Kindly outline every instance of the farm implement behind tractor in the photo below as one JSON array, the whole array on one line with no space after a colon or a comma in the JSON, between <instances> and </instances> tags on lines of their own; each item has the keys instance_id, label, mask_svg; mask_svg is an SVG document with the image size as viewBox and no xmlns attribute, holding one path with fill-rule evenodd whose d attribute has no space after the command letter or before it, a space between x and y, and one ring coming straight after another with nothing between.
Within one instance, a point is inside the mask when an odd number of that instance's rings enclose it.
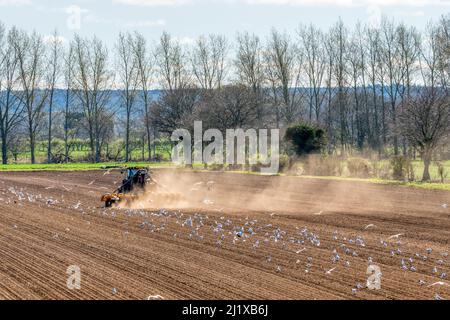
<instances>
[{"instance_id":1,"label":"farm implement behind tractor","mask_svg":"<svg viewBox=\"0 0 450 320\"><path fill-rule=\"evenodd\" d=\"M105 207L110 207L114 204L120 202L131 202L137 199L139 195L145 192L149 195L147 202L153 205L164 206L172 204L184 199L184 198L181 194L172 192L162 185L158 183L152 178L150 176L149 170L146 168L131 167L126 169L126 174L120 187L119 187L111 193L104 194L101 198L101 201L105 203ZM125 173L123 169L121 173Z\"/></svg>"},{"instance_id":2,"label":"farm implement behind tractor","mask_svg":"<svg viewBox=\"0 0 450 320\"><path fill-rule=\"evenodd\" d=\"M132 191L137 187L143 191L147 182L150 180L149 172L147 168L142 168L132 167L126 169L126 174L124 178L120 187L119 187L111 193L104 194L101 198L101 201L105 203L105 207L111 207L114 203L119 202L124 200L129 201L133 200L137 196L133 194L128 194Z\"/></svg>"}]
</instances>

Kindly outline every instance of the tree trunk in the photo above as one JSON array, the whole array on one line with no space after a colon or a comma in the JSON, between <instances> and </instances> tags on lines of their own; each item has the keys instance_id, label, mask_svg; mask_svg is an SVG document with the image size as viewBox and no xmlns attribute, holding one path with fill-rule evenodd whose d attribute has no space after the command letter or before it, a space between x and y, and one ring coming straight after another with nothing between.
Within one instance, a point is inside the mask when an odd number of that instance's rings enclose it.
<instances>
[{"instance_id":1,"label":"tree trunk","mask_svg":"<svg viewBox=\"0 0 450 320\"><path fill-rule=\"evenodd\" d=\"M96 145L95 149L96 147L95 158L95 162L98 163L100 162L100 142L98 137L96 140Z\"/></svg>"},{"instance_id":2,"label":"tree trunk","mask_svg":"<svg viewBox=\"0 0 450 320\"><path fill-rule=\"evenodd\" d=\"M52 159L52 144L51 146L52 138L52 115L53 95L53 88L52 91L50 95L49 108L49 113L48 132L48 138L47 157L47 162L50 163L51 163Z\"/></svg>"},{"instance_id":3,"label":"tree trunk","mask_svg":"<svg viewBox=\"0 0 450 320\"><path fill-rule=\"evenodd\" d=\"M128 162L129 160L129 145L130 127L130 115L128 111L126 121L126 131L125 148L125 162Z\"/></svg>"},{"instance_id":4,"label":"tree trunk","mask_svg":"<svg viewBox=\"0 0 450 320\"><path fill-rule=\"evenodd\" d=\"M31 160L31 164L35 164L36 160L35 162L35 141L34 136L32 133L30 136L30 148Z\"/></svg>"},{"instance_id":5,"label":"tree trunk","mask_svg":"<svg viewBox=\"0 0 450 320\"><path fill-rule=\"evenodd\" d=\"M141 160L144 161L145 161L145 133L142 137L142 148L141 153L142 151Z\"/></svg>"},{"instance_id":6,"label":"tree trunk","mask_svg":"<svg viewBox=\"0 0 450 320\"><path fill-rule=\"evenodd\" d=\"M431 180L429 170L430 165L431 161L431 151L427 149L426 148L422 155L423 160L424 164L424 168L422 180L424 182L430 181Z\"/></svg>"},{"instance_id":7,"label":"tree trunk","mask_svg":"<svg viewBox=\"0 0 450 320\"><path fill-rule=\"evenodd\" d=\"M2 164L6 165L8 161L8 156L7 151L8 153L7 146L7 140L5 135L3 133L2 138Z\"/></svg>"},{"instance_id":8,"label":"tree trunk","mask_svg":"<svg viewBox=\"0 0 450 320\"><path fill-rule=\"evenodd\" d=\"M145 122L147 135L148 149L148 161L151 161L152 148L151 143L151 134L150 121L150 117L148 105L148 101L147 92L144 92L145 116ZM146 90L144 87L144 91Z\"/></svg>"},{"instance_id":9,"label":"tree trunk","mask_svg":"<svg viewBox=\"0 0 450 320\"><path fill-rule=\"evenodd\" d=\"M155 158L156 154L156 143L155 143L157 136L157 131L155 127L153 128L154 134L153 132L154 137L153 150L153 155Z\"/></svg>"},{"instance_id":10,"label":"tree trunk","mask_svg":"<svg viewBox=\"0 0 450 320\"><path fill-rule=\"evenodd\" d=\"M151 161L152 148L151 141L151 130L149 126L147 126L147 138L148 154L148 161Z\"/></svg>"},{"instance_id":11,"label":"tree trunk","mask_svg":"<svg viewBox=\"0 0 450 320\"><path fill-rule=\"evenodd\" d=\"M67 107L66 105L66 110L64 128L64 136L65 154L65 162L68 163L69 161L69 154L68 137L68 112Z\"/></svg>"},{"instance_id":12,"label":"tree trunk","mask_svg":"<svg viewBox=\"0 0 450 320\"><path fill-rule=\"evenodd\" d=\"M69 161L69 150L68 141L67 132L65 135L65 162L68 163Z\"/></svg>"},{"instance_id":13,"label":"tree trunk","mask_svg":"<svg viewBox=\"0 0 450 320\"><path fill-rule=\"evenodd\" d=\"M90 133L90 137L89 141L91 153L92 158L92 162L96 163L95 162L95 158L96 154L95 147L95 143L94 139L95 140L92 133Z\"/></svg>"},{"instance_id":14,"label":"tree trunk","mask_svg":"<svg viewBox=\"0 0 450 320\"><path fill-rule=\"evenodd\" d=\"M100 161L100 135L98 125L99 127L98 121L96 118L95 131L95 138L94 136L95 142L95 163L99 163Z\"/></svg>"}]
</instances>

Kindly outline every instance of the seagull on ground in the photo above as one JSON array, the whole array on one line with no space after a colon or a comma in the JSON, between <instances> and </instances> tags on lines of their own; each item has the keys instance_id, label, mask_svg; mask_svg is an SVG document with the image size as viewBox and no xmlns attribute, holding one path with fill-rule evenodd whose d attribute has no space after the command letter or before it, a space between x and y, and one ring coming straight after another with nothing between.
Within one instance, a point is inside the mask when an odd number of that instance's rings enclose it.
<instances>
[{"instance_id":1,"label":"seagull on ground","mask_svg":"<svg viewBox=\"0 0 450 320\"><path fill-rule=\"evenodd\" d=\"M400 234L396 234L391 236L386 239L390 240L388 239L395 239L393 238L397 239L401 236L405 235L402 233L398 233Z\"/></svg>"},{"instance_id":2,"label":"seagull on ground","mask_svg":"<svg viewBox=\"0 0 450 320\"><path fill-rule=\"evenodd\" d=\"M437 286L435 285L444 286L450 286L448 283L441 281L437 281L439 282L436 282L427 286L428 287Z\"/></svg>"},{"instance_id":3,"label":"seagull on ground","mask_svg":"<svg viewBox=\"0 0 450 320\"><path fill-rule=\"evenodd\" d=\"M326 274L331 274L331 272L335 270L337 267L333 267L335 268L329 269L330 270L326 271Z\"/></svg>"}]
</instances>

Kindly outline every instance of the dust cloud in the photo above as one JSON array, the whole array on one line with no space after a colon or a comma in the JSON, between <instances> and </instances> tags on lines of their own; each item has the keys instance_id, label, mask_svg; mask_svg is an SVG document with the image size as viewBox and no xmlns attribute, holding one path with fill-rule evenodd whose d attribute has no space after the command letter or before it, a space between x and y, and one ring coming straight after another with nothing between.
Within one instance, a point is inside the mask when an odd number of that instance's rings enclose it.
<instances>
[{"instance_id":1,"label":"dust cloud","mask_svg":"<svg viewBox=\"0 0 450 320\"><path fill-rule=\"evenodd\" d=\"M122 205L134 209L156 209L160 208L173 209L179 209L236 210L274 212L291 212L321 215L348 210L349 206L364 209L369 206L373 208L380 208L384 206L391 208L394 204L382 194L378 194L375 188L355 190L355 185L351 183L338 183L332 180L310 179L282 176L264 176L249 174L242 174L227 172L215 172L174 169L163 169L151 172L152 181L147 186L145 192L137 195L134 200Z\"/></svg>"}]
</instances>

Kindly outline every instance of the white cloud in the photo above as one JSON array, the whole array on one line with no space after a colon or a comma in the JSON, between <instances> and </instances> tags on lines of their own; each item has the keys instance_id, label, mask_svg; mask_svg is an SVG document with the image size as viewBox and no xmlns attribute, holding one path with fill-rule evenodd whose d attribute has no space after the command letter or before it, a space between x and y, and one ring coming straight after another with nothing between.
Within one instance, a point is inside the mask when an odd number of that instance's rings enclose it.
<instances>
[{"instance_id":1,"label":"white cloud","mask_svg":"<svg viewBox=\"0 0 450 320\"><path fill-rule=\"evenodd\" d=\"M84 16L84 22L96 24L109 24L114 23L114 20L107 18L102 17L98 15L91 13L89 13Z\"/></svg>"},{"instance_id":2,"label":"white cloud","mask_svg":"<svg viewBox=\"0 0 450 320\"><path fill-rule=\"evenodd\" d=\"M450 4L450 0L241 0L248 4L258 5L262 4L281 5L297 5L301 6L318 5L331 5L349 7L372 6L416 6L439 5Z\"/></svg>"},{"instance_id":3,"label":"white cloud","mask_svg":"<svg viewBox=\"0 0 450 320\"><path fill-rule=\"evenodd\" d=\"M60 43L66 43L67 41L68 40L64 37L62 36L48 35L47 35L43 37L43 39L44 43L48 44L57 42Z\"/></svg>"},{"instance_id":4,"label":"white cloud","mask_svg":"<svg viewBox=\"0 0 450 320\"><path fill-rule=\"evenodd\" d=\"M0 7L13 6L18 6L29 5L31 4L31 0L0 0Z\"/></svg>"},{"instance_id":5,"label":"white cloud","mask_svg":"<svg viewBox=\"0 0 450 320\"><path fill-rule=\"evenodd\" d=\"M113 0L114 3L125 4L123 5L142 6L175 6L189 4L195 2L192 0Z\"/></svg>"},{"instance_id":6,"label":"white cloud","mask_svg":"<svg viewBox=\"0 0 450 320\"><path fill-rule=\"evenodd\" d=\"M118 3L126 5L139 6L177 6L191 4L202 4L214 2L214 3L233 4L262 5L277 5L284 6L288 5L297 6L307 6L320 5L327 6L331 5L349 7L374 6L407 6L420 7L430 5L450 5L450 0L208 0L210 1L202 0L111 0L115 3Z\"/></svg>"},{"instance_id":7,"label":"white cloud","mask_svg":"<svg viewBox=\"0 0 450 320\"><path fill-rule=\"evenodd\" d=\"M94 24L113 25L118 27L135 28L141 28L162 27L167 24L166 20L162 19L150 20L143 20L131 21L122 19L118 19L100 16L92 13L89 13L84 16L83 22Z\"/></svg>"},{"instance_id":8,"label":"white cloud","mask_svg":"<svg viewBox=\"0 0 450 320\"><path fill-rule=\"evenodd\" d=\"M195 42L196 41L195 38L190 37L186 36L178 37L180 36L174 36L173 39L183 45L193 45Z\"/></svg>"},{"instance_id":9,"label":"white cloud","mask_svg":"<svg viewBox=\"0 0 450 320\"><path fill-rule=\"evenodd\" d=\"M371 5L367 7L366 12L368 15L367 22L373 27L379 27L381 22L382 13L380 8L377 6Z\"/></svg>"},{"instance_id":10,"label":"white cloud","mask_svg":"<svg viewBox=\"0 0 450 320\"><path fill-rule=\"evenodd\" d=\"M166 21L163 19L159 19L157 20L144 20L138 21L128 22L124 24L127 27L136 28L155 27L159 27L164 26L166 25Z\"/></svg>"},{"instance_id":11,"label":"white cloud","mask_svg":"<svg viewBox=\"0 0 450 320\"><path fill-rule=\"evenodd\" d=\"M421 10L417 10L415 11L396 11L392 14L405 17L418 17L425 16L425 12Z\"/></svg>"}]
</instances>

